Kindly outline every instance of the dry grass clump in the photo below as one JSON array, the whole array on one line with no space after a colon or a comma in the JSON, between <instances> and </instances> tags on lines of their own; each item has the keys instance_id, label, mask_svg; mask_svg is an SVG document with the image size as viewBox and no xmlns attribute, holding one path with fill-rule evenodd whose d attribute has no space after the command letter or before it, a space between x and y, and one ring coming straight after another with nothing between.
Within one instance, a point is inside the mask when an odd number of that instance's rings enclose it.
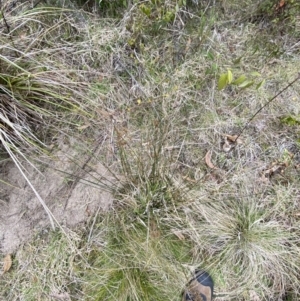
<instances>
[{"instance_id":1,"label":"dry grass clump","mask_svg":"<svg viewBox=\"0 0 300 301\"><path fill-rule=\"evenodd\" d=\"M47 145L55 141L58 134L62 134L75 136L91 117L96 116L94 98L90 96L87 80L93 81L99 73L95 71L94 60L100 65L102 61L100 47L107 47L110 40L116 38L112 30L107 30L105 37L95 41L82 39L84 35L88 35L92 27L88 27L87 17L82 12L60 7L46 6L39 2L34 8L30 2L16 3L7 1L2 8L2 21L0 45L0 133L1 149L5 151L18 167L21 173L26 179L48 214L53 228L54 228L54 218L44 202L39 195L37 189L33 187L21 161L26 160L34 161L42 153L47 153ZM99 26L95 40L103 29Z\"/></svg>"},{"instance_id":2,"label":"dry grass clump","mask_svg":"<svg viewBox=\"0 0 300 301\"><path fill-rule=\"evenodd\" d=\"M104 61L107 61L107 52L104 56L100 48L109 47L109 42L116 38L113 30L105 30L107 35L103 36L103 28L105 22L95 31L92 26L88 26L87 15L82 12L60 7L38 5L33 8L29 2L14 5L8 1L3 7L3 23L1 35L0 60L1 116L2 125L1 129L2 144L15 150L21 150L22 145L35 149L35 144L42 146L44 142L49 140L49 129L57 127L68 130L75 130L81 127L87 118L92 118L93 112L94 99L89 95L87 80L93 81L101 73L94 70ZM89 35L93 30L93 39L83 39L85 35Z\"/></svg>"},{"instance_id":3,"label":"dry grass clump","mask_svg":"<svg viewBox=\"0 0 300 301\"><path fill-rule=\"evenodd\" d=\"M96 248L91 251L88 258L91 268L85 272L85 278L86 282L84 292L87 300L109 300L113 299L120 300L177 300L185 283L185 277L181 265L183 261L188 259L188 244L184 244L178 243L175 235L170 236L157 222L158 216L149 216L144 220L133 213L131 209L114 214L109 216L109 219L102 223L102 228L106 229L106 235L103 236L105 243L100 249Z\"/></svg>"},{"instance_id":4,"label":"dry grass clump","mask_svg":"<svg viewBox=\"0 0 300 301\"><path fill-rule=\"evenodd\" d=\"M68 297L76 294L78 301L82 297L80 290L80 280L76 274L76 268L74 262L77 258L80 240L80 236L74 232L68 231L67 236L57 231L51 233L51 236L40 235L36 236L34 244L28 244L22 248L20 248L13 258L13 268L9 275L3 275L0 284L2 288L1 295L2 300L52 300L64 296L64 300L69 300Z\"/></svg>"},{"instance_id":5,"label":"dry grass clump","mask_svg":"<svg viewBox=\"0 0 300 301\"><path fill-rule=\"evenodd\" d=\"M284 295L290 291L297 295L298 291L299 259L297 255L299 251L298 238L299 234L297 223L292 224L283 219L280 209L290 201L276 196L263 196L256 194L243 196L236 192L233 196L222 194L213 198L208 202L195 201L190 207L191 212L187 217L188 226L182 230L184 234L189 234L195 245L193 252L197 262L204 261L206 266L212 270L219 287L219 293L225 292L226 298L232 298L244 295L253 289L262 296L269 298L277 298Z\"/></svg>"},{"instance_id":6,"label":"dry grass clump","mask_svg":"<svg viewBox=\"0 0 300 301\"><path fill-rule=\"evenodd\" d=\"M61 10L57 9L35 9L31 10L24 4L17 13L8 6L3 11L6 26L2 26L1 45L1 76L2 114L4 123L2 129L10 137L18 136L19 144L22 142L30 142L30 136L26 140L26 132L29 132L33 124L42 123L41 117L45 118L50 116L58 120L61 115L63 110L67 109L79 112L82 106L73 93L73 100L69 97L74 89L75 85L69 75L70 71L64 71L60 63L61 60L52 62L49 60L49 56L53 58L53 53L58 53L58 49L50 49L45 46L46 41L51 44L51 32L56 30L50 20L56 16L63 16ZM42 23L46 15L50 16L48 24ZM39 24L42 24L40 30L38 30ZM66 25L66 33L69 31Z\"/></svg>"}]
</instances>

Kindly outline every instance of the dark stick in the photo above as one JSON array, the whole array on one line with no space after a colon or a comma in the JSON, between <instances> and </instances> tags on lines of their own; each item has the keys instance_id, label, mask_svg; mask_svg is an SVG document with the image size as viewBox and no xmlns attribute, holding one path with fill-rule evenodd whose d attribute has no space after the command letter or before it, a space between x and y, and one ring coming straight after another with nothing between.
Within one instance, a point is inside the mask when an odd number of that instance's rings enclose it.
<instances>
[{"instance_id":1,"label":"dark stick","mask_svg":"<svg viewBox=\"0 0 300 301\"><path fill-rule=\"evenodd\" d=\"M238 135L234 141L235 143L239 137L240 137L243 132L247 127L252 120L267 106L275 99L286 90L291 86L298 80L300 79L300 74L299 72L297 77L285 87L281 90L274 96L255 113L247 122Z\"/></svg>"},{"instance_id":2,"label":"dark stick","mask_svg":"<svg viewBox=\"0 0 300 301\"><path fill-rule=\"evenodd\" d=\"M3 18L6 28L7 28L8 34L10 34L10 27L6 19L3 11L2 10L1 14Z\"/></svg>"},{"instance_id":3,"label":"dark stick","mask_svg":"<svg viewBox=\"0 0 300 301\"><path fill-rule=\"evenodd\" d=\"M7 29L8 35L10 40L11 40L12 45L16 50L16 47L14 43L14 41L11 34L10 27L6 19L4 14L4 10L2 10L1 13L2 16L6 27ZM17 51L15 50L16 57L19 57L19 55ZM1 1L0 3L0 9L1 7Z\"/></svg>"}]
</instances>

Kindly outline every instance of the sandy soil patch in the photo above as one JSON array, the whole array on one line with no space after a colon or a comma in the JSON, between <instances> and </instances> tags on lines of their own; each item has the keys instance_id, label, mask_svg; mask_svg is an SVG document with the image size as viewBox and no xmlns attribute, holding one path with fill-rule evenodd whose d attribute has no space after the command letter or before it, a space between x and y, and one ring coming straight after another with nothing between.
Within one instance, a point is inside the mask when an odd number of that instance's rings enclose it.
<instances>
[{"instance_id":1,"label":"sandy soil patch","mask_svg":"<svg viewBox=\"0 0 300 301\"><path fill-rule=\"evenodd\" d=\"M54 160L49 162L49 166L39 168L39 171L27 163L24 163L28 177L53 214L57 222L64 227L74 227L88 220L93 214L99 210L107 210L111 205L113 200L112 195L107 186L111 185L114 181L106 168L101 163L94 159L90 160L88 156L84 156L80 157L80 162L69 159L74 158L75 152L70 152L70 145L64 145L55 153ZM0 188L0 251L5 254L14 252L19 245L27 241L42 230L49 228L50 222L47 214L43 207L30 187L13 162L7 162L1 166L0 179L1 179ZM80 169L83 163L88 161L90 164L85 164L84 170Z\"/></svg>"}]
</instances>

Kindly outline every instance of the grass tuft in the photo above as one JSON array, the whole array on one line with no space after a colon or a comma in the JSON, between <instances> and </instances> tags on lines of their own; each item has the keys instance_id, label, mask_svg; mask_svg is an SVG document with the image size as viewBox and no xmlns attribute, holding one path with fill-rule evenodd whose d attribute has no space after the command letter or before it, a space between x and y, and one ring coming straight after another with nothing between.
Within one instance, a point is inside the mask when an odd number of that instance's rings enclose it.
<instances>
[{"instance_id":1,"label":"grass tuft","mask_svg":"<svg viewBox=\"0 0 300 301\"><path fill-rule=\"evenodd\" d=\"M208 204L195 203L192 210L196 216L189 221L189 226L186 230L196 245L195 250L197 261L204 260L206 265L213 270L219 285L226 284L225 290L229 296L242 295L247 291L255 288L263 295L274 296L279 295L283 296L288 288L297 289L293 286L297 281L297 275L299 274L297 252L298 248L297 233L295 228L278 218L278 212L265 205L265 198L251 198L229 198L213 200ZM281 199L277 204L286 201ZM203 222L198 222L200 217Z\"/></svg>"}]
</instances>

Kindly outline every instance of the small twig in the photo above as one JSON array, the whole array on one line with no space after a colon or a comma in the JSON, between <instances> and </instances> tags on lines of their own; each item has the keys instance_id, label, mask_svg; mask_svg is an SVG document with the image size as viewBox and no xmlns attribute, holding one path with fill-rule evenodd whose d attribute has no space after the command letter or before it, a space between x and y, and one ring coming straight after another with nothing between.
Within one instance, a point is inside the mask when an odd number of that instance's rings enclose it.
<instances>
[{"instance_id":1,"label":"small twig","mask_svg":"<svg viewBox=\"0 0 300 301\"><path fill-rule=\"evenodd\" d=\"M267 106L275 99L286 90L291 86L298 80L300 79L300 74L299 72L297 77L285 87L281 90L274 96L265 104L259 109L257 111L246 123L245 125L237 136L234 142L238 141L237 140L248 126L251 121Z\"/></svg>"},{"instance_id":2,"label":"small twig","mask_svg":"<svg viewBox=\"0 0 300 301\"><path fill-rule=\"evenodd\" d=\"M10 27L5 17L4 12L2 9L1 14L2 15L6 28L7 28L7 32L10 36Z\"/></svg>"},{"instance_id":3,"label":"small twig","mask_svg":"<svg viewBox=\"0 0 300 301\"><path fill-rule=\"evenodd\" d=\"M10 27L6 19L4 14L4 10L1 10L1 15L4 21L5 27L6 25L7 33L8 34L10 41L11 39L12 46L16 49L14 42L14 41L11 34ZM15 51L16 56L18 57L19 55L17 51ZM1 5L1 1L0 4ZM1 6L0 7L1 9Z\"/></svg>"}]
</instances>

